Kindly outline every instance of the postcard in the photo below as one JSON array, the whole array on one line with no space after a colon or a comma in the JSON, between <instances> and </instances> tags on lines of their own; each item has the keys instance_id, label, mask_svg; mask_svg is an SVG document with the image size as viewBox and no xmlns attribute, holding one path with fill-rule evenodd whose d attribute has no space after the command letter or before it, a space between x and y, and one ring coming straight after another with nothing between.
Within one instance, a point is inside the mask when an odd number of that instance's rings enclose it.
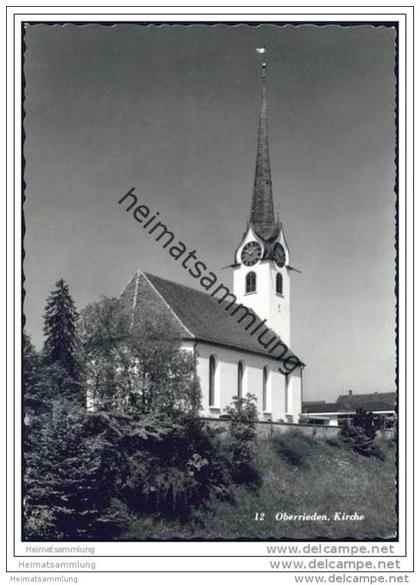
<instances>
[{"instance_id":1,"label":"postcard","mask_svg":"<svg viewBox=\"0 0 420 585\"><path fill-rule=\"evenodd\" d=\"M278 16L176 15L144 15L138 14L61 13L21 15L15 28L16 118L15 136L17 182L14 189L16 270L14 347L17 376L10 399L15 406L14 505L10 546L24 558L16 570L87 572L118 570L159 570L159 555L171 557L167 570L185 570L182 558L208 556L201 570L218 570L218 557L229 556L250 570L260 553L268 571L288 572L280 559L304 557L291 571L366 571L368 564L356 565L355 557L375 557L371 571L396 570L407 543L406 454L411 392L407 370L407 210L411 208L407 170L407 27L403 18L393 14L311 15L292 11Z\"/></svg>"}]
</instances>

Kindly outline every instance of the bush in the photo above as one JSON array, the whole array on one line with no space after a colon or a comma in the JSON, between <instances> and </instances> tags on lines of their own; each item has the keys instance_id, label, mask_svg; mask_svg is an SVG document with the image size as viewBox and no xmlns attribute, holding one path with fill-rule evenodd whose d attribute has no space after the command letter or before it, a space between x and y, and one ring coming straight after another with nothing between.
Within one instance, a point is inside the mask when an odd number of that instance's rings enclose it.
<instances>
[{"instance_id":1,"label":"bush","mask_svg":"<svg viewBox=\"0 0 420 585\"><path fill-rule=\"evenodd\" d=\"M210 499L229 500L231 479L230 462L223 452L217 433L208 428L200 418L191 416L172 418L161 415L144 415L136 411L95 412L90 414L78 407L61 400L55 403L49 417L45 418L36 448L28 452L25 479L25 539L94 539L99 540L116 538L126 528L133 518L142 515L186 520L200 508L204 508Z\"/></svg>"},{"instance_id":2,"label":"bush","mask_svg":"<svg viewBox=\"0 0 420 585\"><path fill-rule=\"evenodd\" d=\"M25 453L24 496L25 511L24 518L25 538L44 539L77 539L96 536L100 538L106 523L108 535L113 535L115 527L107 516L107 511L118 474L118 467L109 455L110 446L102 438L90 432L88 417L83 408L71 401L56 398L51 404L51 411L43 415L37 425L32 424L29 432L34 434L31 450Z\"/></svg>"},{"instance_id":3,"label":"bush","mask_svg":"<svg viewBox=\"0 0 420 585\"><path fill-rule=\"evenodd\" d=\"M256 486L261 485L261 477L256 464L256 433L255 424L257 417L256 397L248 393L245 398L239 397L234 397L232 404L225 409L226 414L230 419L229 435L230 443L229 447L230 451L233 480L238 483L244 483Z\"/></svg>"},{"instance_id":4,"label":"bush","mask_svg":"<svg viewBox=\"0 0 420 585\"><path fill-rule=\"evenodd\" d=\"M229 463L223 453L216 434L197 417L180 417L176 420L163 416L135 415L129 423L130 430L125 430L118 448L125 451L125 465L122 471L119 497L125 501L133 512L149 515L187 519L194 510L205 505L210 498L228 499L230 482Z\"/></svg>"},{"instance_id":5,"label":"bush","mask_svg":"<svg viewBox=\"0 0 420 585\"><path fill-rule=\"evenodd\" d=\"M375 442L377 431L381 424L380 418L360 408L358 408L351 422L345 420L341 427L340 434L344 441L351 446L353 450L357 453L367 457L374 456L381 457L378 447Z\"/></svg>"},{"instance_id":6,"label":"bush","mask_svg":"<svg viewBox=\"0 0 420 585\"><path fill-rule=\"evenodd\" d=\"M310 458L316 445L316 440L304 434L297 430L292 430L282 434L276 434L272 439L273 449L289 463L296 466L302 466L307 465Z\"/></svg>"}]
</instances>

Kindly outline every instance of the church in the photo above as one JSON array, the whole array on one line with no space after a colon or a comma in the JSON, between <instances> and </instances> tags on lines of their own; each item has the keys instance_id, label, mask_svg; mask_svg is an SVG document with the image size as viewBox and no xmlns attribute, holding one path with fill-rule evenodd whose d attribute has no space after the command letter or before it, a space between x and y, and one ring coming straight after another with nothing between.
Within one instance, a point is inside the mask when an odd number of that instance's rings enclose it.
<instances>
[{"instance_id":1,"label":"church","mask_svg":"<svg viewBox=\"0 0 420 585\"><path fill-rule=\"evenodd\" d=\"M155 311L169 319L179 335L181 349L194 353L201 392L201 413L203 417L219 418L235 396L245 396L248 392L256 396L259 420L266 421L298 422L302 409L302 379L304 364L290 349L291 325L291 290L290 281L294 270L291 265L290 250L286 240L283 226L275 216L273 198L269 149L267 112L266 63L262 62L261 93L255 176L249 219L235 253L231 267L233 274L233 294L228 294L235 300L230 303L211 294L138 270L124 290L121 298L130 311L132 323L142 310ZM279 346L285 348L278 356L273 350ZM269 342L264 338L268 332L274 333ZM273 338L279 340L272 345ZM253 326L258 319L259 325Z\"/></svg>"}]
</instances>

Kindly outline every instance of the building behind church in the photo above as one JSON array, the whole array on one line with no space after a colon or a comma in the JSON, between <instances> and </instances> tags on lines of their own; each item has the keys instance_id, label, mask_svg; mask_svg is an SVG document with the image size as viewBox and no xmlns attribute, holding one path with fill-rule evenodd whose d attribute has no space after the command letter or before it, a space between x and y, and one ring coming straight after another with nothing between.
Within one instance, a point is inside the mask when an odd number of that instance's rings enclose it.
<instances>
[{"instance_id":1,"label":"building behind church","mask_svg":"<svg viewBox=\"0 0 420 585\"><path fill-rule=\"evenodd\" d=\"M315 424L333 426L341 426L347 421L351 421L359 408L376 416L381 418L383 428L393 428L396 423L396 403L397 399L396 392L377 392L362 394L354 394L350 389L346 395L340 395L334 403L329 403L324 400L312 402L303 402L302 409L302 420L310 424Z\"/></svg>"}]
</instances>

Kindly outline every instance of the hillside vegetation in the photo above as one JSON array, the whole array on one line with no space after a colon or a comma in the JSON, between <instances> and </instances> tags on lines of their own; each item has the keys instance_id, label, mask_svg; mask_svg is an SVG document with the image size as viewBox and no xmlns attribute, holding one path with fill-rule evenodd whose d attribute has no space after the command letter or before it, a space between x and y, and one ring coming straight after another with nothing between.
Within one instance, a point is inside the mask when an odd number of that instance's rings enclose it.
<instances>
[{"instance_id":1,"label":"hillside vegetation","mask_svg":"<svg viewBox=\"0 0 420 585\"><path fill-rule=\"evenodd\" d=\"M393 442L378 443L379 418L361 410L342 431L340 439L320 440L293 431L264 440L256 436L257 402L255 395L236 396L225 410L229 422L223 431L211 427L199 416L201 393L196 374L196 357L182 348L172 323L164 316L143 311L133 324L130 306L122 297L89 304L79 316L67 285L61 278L47 299L44 320L44 347L37 352L26 333L23 339L23 402L25 422L23 432L23 538L27 541L105 541L125 539L230 539L389 538L395 535L395 459ZM86 395L92 403L86 409Z\"/></svg>"},{"instance_id":2,"label":"hillside vegetation","mask_svg":"<svg viewBox=\"0 0 420 585\"><path fill-rule=\"evenodd\" d=\"M379 441L379 457L365 457L356 453L340 439L314 439L295 433L290 433L278 437L276 442L266 439L258 439L258 467L262 477L261 488L235 487L233 500L229 502L212 501L206 510L196 514L186 523L155 518L142 518L133 522L122 538L130 540L206 539L298 539L302 540L319 538L338 539L348 538L361 539L393 538L396 534L396 490L395 443L389 439ZM276 521L276 514L282 513L293 515L313 514L326 515L328 520L302 520ZM362 520L334 519L336 513L363 516Z\"/></svg>"}]
</instances>

